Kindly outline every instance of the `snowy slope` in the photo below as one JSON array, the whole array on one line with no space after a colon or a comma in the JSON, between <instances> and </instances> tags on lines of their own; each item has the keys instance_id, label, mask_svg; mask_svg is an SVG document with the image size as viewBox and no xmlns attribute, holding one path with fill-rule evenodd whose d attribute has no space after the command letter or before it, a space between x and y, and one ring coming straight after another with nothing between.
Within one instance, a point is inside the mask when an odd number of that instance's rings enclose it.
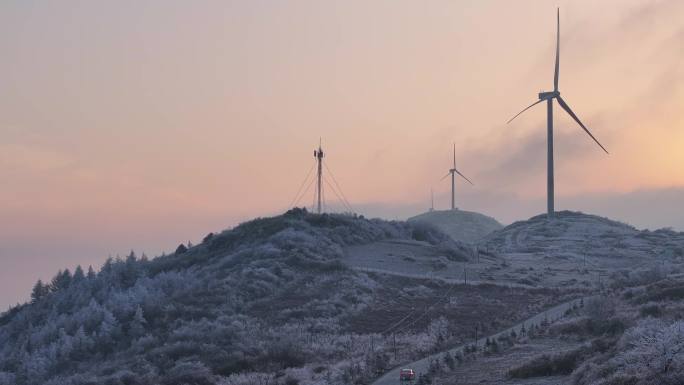
<instances>
[{"instance_id":1,"label":"snowy slope","mask_svg":"<svg viewBox=\"0 0 684 385\"><path fill-rule=\"evenodd\" d=\"M408 221L424 223L434 226L453 238L453 239L464 242L473 243L477 242L485 236L496 230L503 228L501 224L493 218L479 213L454 209L456 210L432 211L421 214L408 219Z\"/></svg>"},{"instance_id":2,"label":"snowy slope","mask_svg":"<svg viewBox=\"0 0 684 385\"><path fill-rule=\"evenodd\" d=\"M36 284L32 301L0 314L0 385L94 385L193 384L197 385L300 384L344 384L369 380L379 371L418 358L447 344L459 344L470 334L473 325L489 313L491 318L484 331L511 324L564 299L555 291L526 287L502 288L492 285L462 285L449 281L428 279L419 274L401 276L351 269L346 262L347 249L365 245L387 244L392 253L407 250L445 264L465 260L469 250L443 233L415 223L381 221L346 215L314 215L298 208L278 217L254 219L228 231L208 235L198 246L180 247L175 253L151 259L131 255L125 259L107 260L99 272L62 271L46 286ZM376 255L377 248L370 246L367 250ZM565 291L565 298L576 293Z\"/></svg>"},{"instance_id":3,"label":"snowy slope","mask_svg":"<svg viewBox=\"0 0 684 385\"><path fill-rule=\"evenodd\" d=\"M541 253L558 255L573 254L590 254L595 257L622 258L641 258L658 256L664 253L674 253L684 242L684 234L666 230L658 230L653 232L646 230L639 230L630 225L593 215L584 214L579 212L562 211L557 213L555 219L549 220L546 215L539 215L524 221L519 221L489 235L480 244L501 253Z\"/></svg>"}]
</instances>

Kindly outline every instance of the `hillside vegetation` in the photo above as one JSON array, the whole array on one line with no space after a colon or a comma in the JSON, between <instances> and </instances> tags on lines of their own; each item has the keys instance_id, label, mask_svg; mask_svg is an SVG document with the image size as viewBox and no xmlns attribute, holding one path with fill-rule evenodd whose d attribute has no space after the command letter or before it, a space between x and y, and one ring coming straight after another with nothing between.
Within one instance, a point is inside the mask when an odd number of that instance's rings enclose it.
<instances>
[{"instance_id":1,"label":"hillside vegetation","mask_svg":"<svg viewBox=\"0 0 684 385\"><path fill-rule=\"evenodd\" d=\"M388 368L462 341L470 335L473 325L479 324L482 331L495 330L564 298L558 290L453 285L443 282L355 271L341 263L344 248L390 239L422 242L447 255L463 255L464 246L435 229L416 223L382 221L343 215L314 215L296 208L279 217L257 219L218 234L208 234L200 245L188 247L181 245L175 253L149 260L131 253L126 259L107 260L100 271L62 270L49 284L37 283L30 303L15 307L0 316L0 384L34 385L119 384L324 384L364 383Z\"/></svg>"}]
</instances>

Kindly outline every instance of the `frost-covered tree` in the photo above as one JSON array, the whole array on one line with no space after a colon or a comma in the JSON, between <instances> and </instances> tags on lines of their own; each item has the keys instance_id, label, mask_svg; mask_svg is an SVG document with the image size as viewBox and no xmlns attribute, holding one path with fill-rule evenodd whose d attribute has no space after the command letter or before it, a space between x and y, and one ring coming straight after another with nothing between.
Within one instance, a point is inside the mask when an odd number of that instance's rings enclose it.
<instances>
[{"instance_id":1,"label":"frost-covered tree","mask_svg":"<svg viewBox=\"0 0 684 385\"><path fill-rule=\"evenodd\" d=\"M186 253L188 249L185 245L181 243L177 248L175 252L177 254L182 254Z\"/></svg>"},{"instance_id":2,"label":"frost-covered tree","mask_svg":"<svg viewBox=\"0 0 684 385\"><path fill-rule=\"evenodd\" d=\"M427 334L434 339L435 344L443 342L447 340L448 336L448 328L449 324L447 319L442 316L431 322L428 326Z\"/></svg>"},{"instance_id":3,"label":"frost-covered tree","mask_svg":"<svg viewBox=\"0 0 684 385\"><path fill-rule=\"evenodd\" d=\"M684 383L684 321L677 321L668 325L659 320L647 319L625 333L621 341L621 352L615 357L614 362L619 368L619 372L647 381L654 381L659 384L679 384Z\"/></svg>"},{"instance_id":4,"label":"frost-covered tree","mask_svg":"<svg viewBox=\"0 0 684 385\"><path fill-rule=\"evenodd\" d=\"M103 312L103 317L97 333L98 343L104 352L109 352L113 349L113 345L118 341L121 336L121 327L119 322L113 314L105 308Z\"/></svg>"},{"instance_id":5,"label":"frost-covered tree","mask_svg":"<svg viewBox=\"0 0 684 385\"><path fill-rule=\"evenodd\" d=\"M71 273L68 268L63 271L59 271L53 278L50 284L50 289L55 292L68 288L71 283L72 279Z\"/></svg>"},{"instance_id":6,"label":"frost-covered tree","mask_svg":"<svg viewBox=\"0 0 684 385\"><path fill-rule=\"evenodd\" d=\"M34 302L38 301L44 297L48 294L49 294L50 289L48 285L43 284L43 282L39 279L34 286L31 294L31 298L32 302Z\"/></svg>"},{"instance_id":7,"label":"frost-covered tree","mask_svg":"<svg viewBox=\"0 0 684 385\"><path fill-rule=\"evenodd\" d=\"M394 365L392 345L379 336L361 332L350 333L342 326L346 317L361 317L381 290L390 290L379 277L350 270L339 261L344 255L344 247L392 238L411 239L413 232L409 224L334 215L311 215L302 209L279 217L254 220L208 238L183 255L172 254L150 259L137 258L133 252L125 258L108 258L98 273L90 267L85 275L80 267L72 274L61 270L52 283L54 293L47 293L43 282L41 300L18 306L0 316L0 380L14 385L195 384L225 383L227 378L239 379L235 384L282 384L285 378L294 378L302 384L339 384L345 368L349 368L355 379L366 382L373 373ZM443 319L422 330L422 323L397 335L398 361L434 349L436 341L447 337L448 323ZM434 297L440 289L421 287L418 296ZM440 246L449 238L435 233L430 236ZM418 340L416 352L408 352L404 347ZM282 378L275 378L276 371L285 373ZM283 299L297 298L296 305Z\"/></svg>"},{"instance_id":8,"label":"frost-covered tree","mask_svg":"<svg viewBox=\"0 0 684 385\"><path fill-rule=\"evenodd\" d=\"M73 282L76 283L83 281L85 279L85 275L83 270L81 266L79 264L74 271L72 279Z\"/></svg>"},{"instance_id":9,"label":"frost-covered tree","mask_svg":"<svg viewBox=\"0 0 684 385\"><path fill-rule=\"evenodd\" d=\"M145 334L147 322L144 317L142 308L138 305L132 320L130 324L129 331L129 335L134 338L138 338L143 336Z\"/></svg>"},{"instance_id":10,"label":"frost-covered tree","mask_svg":"<svg viewBox=\"0 0 684 385\"><path fill-rule=\"evenodd\" d=\"M94 279L96 276L96 274L92 266L89 266L88 269L86 277L90 280Z\"/></svg>"}]
</instances>

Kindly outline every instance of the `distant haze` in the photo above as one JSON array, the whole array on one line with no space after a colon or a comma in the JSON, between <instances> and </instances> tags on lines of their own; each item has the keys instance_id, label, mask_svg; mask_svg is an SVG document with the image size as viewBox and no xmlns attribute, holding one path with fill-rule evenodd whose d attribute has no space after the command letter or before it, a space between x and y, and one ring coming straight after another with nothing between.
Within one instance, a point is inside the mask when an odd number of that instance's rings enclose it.
<instances>
[{"instance_id":1,"label":"distant haze","mask_svg":"<svg viewBox=\"0 0 684 385\"><path fill-rule=\"evenodd\" d=\"M561 44L560 87L567 102L611 153L608 157L565 115L556 113L556 208L591 212L652 229L669 226L684 231L684 43L684 2L679 0L441 1L185 1L171 0L98 2L82 1L40 2L9 0L0 3L0 263L0 309L26 299L36 278L49 279L59 268L93 264L97 269L108 255L146 252L150 257L257 216L284 212L313 161L312 150L322 136L326 160L353 206L366 215L405 219L430 207L430 187L435 188L437 208L447 209L449 182L439 180L450 168L452 142L456 142L457 166L476 186L457 184L457 207L485 213L507 224L545 211L545 110L539 105L508 126L504 122L552 86L556 4L560 7Z\"/></svg>"}]
</instances>

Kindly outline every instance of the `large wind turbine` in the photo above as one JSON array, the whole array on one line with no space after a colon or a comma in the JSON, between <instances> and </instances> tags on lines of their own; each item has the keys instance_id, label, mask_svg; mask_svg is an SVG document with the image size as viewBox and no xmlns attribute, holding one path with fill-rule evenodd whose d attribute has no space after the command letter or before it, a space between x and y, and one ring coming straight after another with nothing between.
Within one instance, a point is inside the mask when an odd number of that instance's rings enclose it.
<instances>
[{"instance_id":1,"label":"large wind turbine","mask_svg":"<svg viewBox=\"0 0 684 385\"><path fill-rule=\"evenodd\" d=\"M460 172L456 168L455 146L454 142L453 163L453 168L449 170L449 172L440 180L443 180L451 174L451 209L454 210L455 208L455 174L458 174L472 185L474 184L466 177Z\"/></svg>"},{"instance_id":2,"label":"large wind turbine","mask_svg":"<svg viewBox=\"0 0 684 385\"><path fill-rule=\"evenodd\" d=\"M547 212L550 219L554 214L554 172L553 149L553 100L556 99L558 103L604 151L607 155L608 152L579 119L560 95L558 88L559 72L559 9L557 12L557 39L554 78L554 90L551 92L542 92L538 94L539 100L527 107L517 114L506 123L508 123L527 110L537 104L546 101L547 103Z\"/></svg>"}]
</instances>

